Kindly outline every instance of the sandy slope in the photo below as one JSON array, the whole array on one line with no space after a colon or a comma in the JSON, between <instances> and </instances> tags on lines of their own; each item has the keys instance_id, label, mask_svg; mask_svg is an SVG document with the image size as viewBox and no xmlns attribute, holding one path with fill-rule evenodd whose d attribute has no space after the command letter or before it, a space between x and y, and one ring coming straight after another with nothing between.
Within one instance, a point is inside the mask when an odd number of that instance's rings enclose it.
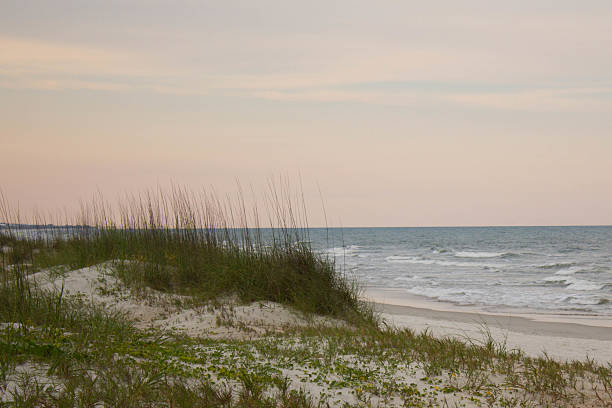
<instances>
[{"instance_id":1,"label":"sandy slope","mask_svg":"<svg viewBox=\"0 0 612 408\"><path fill-rule=\"evenodd\" d=\"M115 277L114 271L117 261L71 271L43 271L29 276L42 290L62 291L65 296L77 296L117 311L124 312L136 322L136 326L143 329L151 327L174 330L190 336L238 339L242 340L259 339L291 327L312 325L341 326L347 323L333 319L320 317L307 317L284 306L273 302L256 302L249 305L240 305L233 299L229 298L217 304L193 308L177 305L188 298L149 290L143 296L136 296ZM323 392L333 396L330 406L341 406L346 403L358 405L359 401L354 389L348 387L331 389L311 380L313 369L306 361L290 369L279 367L283 375L291 381L292 387L306 390L316 401ZM417 363L396 367L392 377L407 384L414 384L423 390L432 389L432 384L422 380L426 375ZM435 405L454 404L459 400L464 407L477 406L467 399L468 395L460 392L455 395L449 395L432 393L431 399ZM356 355L342 355L335 358L348 366L374 369L372 360ZM37 375L45 369L28 363L19 367L17 371L34 373L42 383L52 383L53 379ZM387 400L385 395L371 395L370 402L375 405L401 406L402 402L393 397ZM289 339L285 347L304 346L299 339ZM306 347L326 348L325 338L321 338L315 346L311 345ZM260 355L260 359L266 364L276 364L266 356ZM8 386L14 388L18 379L13 379ZM333 376L329 379L342 380Z\"/></svg>"},{"instance_id":2,"label":"sandy slope","mask_svg":"<svg viewBox=\"0 0 612 408\"><path fill-rule=\"evenodd\" d=\"M235 299L229 298L214 304L190 306L190 298L148 290L134 294L115 276L116 261L71 271L44 271L29 276L42 290L61 291L67 296L77 296L116 311L122 312L135 321L136 326L143 329L151 327L171 330L194 337L223 338L246 340L265 340L290 327L313 325L345 325L340 321L322 317L309 318L284 306L271 302L256 302L248 305L240 304ZM508 322L500 322L496 317L488 317L486 324L493 336L499 340L506 338L510 348L519 346L531 354L538 354L545 348L551 355L563 358L583 358L585 353L602 361L608 359L612 350L612 340L605 329L597 334L577 328L574 337L562 337L565 326L555 326L550 322L546 332L529 333L537 328L525 319L511 321L512 331L508 330ZM400 383L415 386L433 406L481 406L472 401L470 395L461 391L451 394L441 394L427 378L419 361L389 367L366 356L337 354L334 358L334 364L340 362L347 367L352 367L379 377L372 380L380 382L391 379ZM385 319L397 325L410 327L417 330L429 329L436 335L454 335L479 339L482 333L481 316L386 305L379 305ZM322 393L332 393L331 406L341 406L345 403L356 404L360 403L354 388L348 387L329 387L327 382L312 380L321 372L308 361L299 361L290 369L268 356L260 354L248 341L242 346L246 353L243 357L232 354L234 360L240 364L252 363L254 358L264 364L274 366L292 382L292 387L304 389L317 400ZM304 339L287 337L280 340L278 347L306 347L312 350L325 350L326 338ZM380 385L383 392L368 397L372 406L400 406L404 403L395 397L385 400L384 385ZM27 363L17 368L19 372L29 372L44 382L54 382L43 375L44 369ZM213 347L210 351L203 347L193 350L194 356L220 352ZM343 379L332 372L326 375L326 381ZM7 385L15 389L17 379L13 379ZM227 349L220 353L237 353L236 349ZM452 373L445 373L440 377L448 379ZM489 381L497 381L491 372ZM458 385L463 380L457 377Z\"/></svg>"},{"instance_id":3,"label":"sandy slope","mask_svg":"<svg viewBox=\"0 0 612 408\"><path fill-rule=\"evenodd\" d=\"M130 318L136 321L136 327L141 328L151 327L175 330L190 336L219 337L245 339L260 336L268 332L279 331L292 326L303 326L314 323L318 324L343 325L341 321L319 318L308 318L281 305L273 302L257 302L247 305L240 304L233 298L222 299L216 303L195 307L183 307L182 303L189 302L189 298L150 290L137 296L129 290L114 276L113 269L118 260L63 273L44 271L30 276L43 290L62 291L67 296L79 296L114 310L126 313Z\"/></svg>"}]
</instances>

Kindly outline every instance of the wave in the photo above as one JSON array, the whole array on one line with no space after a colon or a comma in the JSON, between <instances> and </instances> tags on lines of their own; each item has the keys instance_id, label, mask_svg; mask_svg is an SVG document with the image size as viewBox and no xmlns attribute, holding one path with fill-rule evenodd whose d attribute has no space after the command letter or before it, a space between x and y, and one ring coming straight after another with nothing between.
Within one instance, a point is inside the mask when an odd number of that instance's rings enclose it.
<instances>
[{"instance_id":1,"label":"wave","mask_svg":"<svg viewBox=\"0 0 612 408\"><path fill-rule=\"evenodd\" d=\"M331 255L337 256L341 256L351 254L360 249L361 247L362 246L354 245L348 245L348 246L329 248L324 252L326 252Z\"/></svg>"},{"instance_id":2,"label":"wave","mask_svg":"<svg viewBox=\"0 0 612 408\"><path fill-rule=\"evenodd\" d=\"M394 281L399 281L414 282L412 281L423 279L419 276L417 275L413 275L415 276L407 277L402 276L394 278Z\"/></svg>"},{"instance_id":3,"label":"wave","mask_svg":"<svg viewBox=\"0 0 612 408\"><path fill-rule=\"evenodd\" d=\"M583 305L606 305L610 303L609 299L604 297L588 295L569 295L560 300L564 303Z\"/></svg>"},{"instance_id":4,"label":"wave","mask_svg":"<svg viewBox=\"0 0 612 408\"><path fill-rule=\"evenodd\" d=\"M560 271L555 272L555 275L572 275L578 272L586 270L584 268L576 266L572 266L572 267L565 268L558 270Z\"/></svg>"},{"instance_id":5,"label":"wave","mask_svg":"<svg viewBox=\"0 0 612 408\"><path fill-rule=\"evenodd\" d=\"M550 263L538 265L534 265L539 269L560 269L569 268L577 265L576 263L570 262L568 263Z\"/></svg>"},{"instance_id":6,"label":"wave","mask_svg":"<svg viewBox=\"0 0 612 408\"><path fill-rule=\"evenodd\" d=\"M437 288L418 286L407 289L406 288L406 292L416 295L423 296L436 299L445 301L458 302L465 302L469 295L468 291L460 288Z\"/></svg>"},{"instance_id":7,"label":"wave","mask_svg":"<svg viewBox=\"0 0 612 408\"><path fill-rule=\"evenodd\" d=\"M482 252L462 251L458 251L454 253L455 258L456 257L463 258L492 258L501 257L505 255L508 255L508 253L502 252Z\"/></svg>"},{"instance_id":8,"label":"wave","mask_svg":"<svg viewBox=\"0 0 612 408\"><path fill-rule=\"evenodd\" d=\"M442 260L426 259L418 257L412 256L389 256L384 259L388 262L393 263L420 264L425 265L452 266L459 267L472 267L493 268L500 267L504 265L493 264L489 264L469 262L446 261Z\"/></svg>"},{"instance_id":9,"label":"wave","mask_svg":"<svg viewBox=\"0 0 612 408\"><path fill-rule=\"evenodd\" d=\"M543 269L548 270L559 269L555 273L555 275L572 275L580 272L593 270L592 268L581 266L580 267L577 263L570 262L566 263L551 263L535 266L539 269Z\"/></svg>"},{"instance_id":10,"label":"wave","mask_svg":"<svg viewBox=\"0 0 612 408\"><path fill-rule=\"evenodd\" d=\"M551 276L543 279L544 282L551 283L558 283L566 286L566 289L584 291L588 291L601 290L606 285L602 284L598 284L590 281L585 280L577 279L571 276L564 276L566 275L559 276Z\"/></svg>"}]
</instances>

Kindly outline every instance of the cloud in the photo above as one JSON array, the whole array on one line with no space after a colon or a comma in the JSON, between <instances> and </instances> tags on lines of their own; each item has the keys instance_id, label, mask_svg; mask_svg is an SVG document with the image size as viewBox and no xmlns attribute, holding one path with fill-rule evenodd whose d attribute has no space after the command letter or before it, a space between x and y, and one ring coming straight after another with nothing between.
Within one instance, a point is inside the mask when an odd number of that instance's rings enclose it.
<instances>
[{"instance_id":1,"label":"cloud","mask_svg":"<svg viewBox=\"0 0 612 408\"><path fill-rule=\"evenodd\" d=\"M500 90L485 92L470 92L454 90L452 86L447 89L426 90L420 89L417 82L413 88L391 91L382 91L357 89L349 91L334 89L301 89L257 91L252 92L254 97L270 100L300 102L350 102L392 106L425 108L438 107L470 108L540 112L612 112L612 86L593 88L540 89L536 87L519 91ZM376 83L372 87L380 87L381 83Z\"/></svg>"},{"instance_id":2,"label":"cloud","mask_svg":"<svg viewBox=\"0 0 612 408\"><path fill-rule=\"evenodd\" d=\"M351 39L344 34L322 35L298 35L281 38L262 35L246 38L241 34L226 38L223 47L218 43L202 45L196 54L190 55L190 48L177 45L178 54L169 54L88 46L12 37L0 37L0 87L13 89L129 91L145 91L166 94L202 95L223 94L235 97L282 101L319 103L344 102L413 107L467 107L479 109L541 111L612 111L611 86L585 87L575 83L558 85L550 75L555 58L517 47L507 47L505 52L492 53L490 49L466 47L460 50L446 46L402 44L395 41L381 42L374 39ZM494 89L490 91L486 87L500 88L499 84L521 84L521 90ZM280 61L285 55L289 62L276 66L270 62ZM419 85L438 83L434 90ZM238 64L245 56L249 57L247 66ZM478 23L470 20L468 27L479 27ZM549 77L549 85L537 79ZM523 25L535 31L532 22Z\"/></svg>"},{"instance_id":3,"label":"cloud","mask_svg":"<svg viewBox=\"0 0 612 408\"><path fill-rule=\"evenodd\" d=\"M160 88L166 86L168 70L155 63L154 59L147 55L119 50L90 47L28 39L0 36L0 87L14 89L30 89L53 90L82 89L113 91L132 89Z\"/></svg>"},{"instance_id":4,"label":"cloud","mask_svg":"<svg viewBox=\"0 0 612 408\"><path fill-rule=\"evenodd\" d=\"M4 72L9 71L15 74L40 74L45 73L111 75L125 74L126 67L130 67L130 73L135 74L140 73L143 67L133 63L138 60L127 54L118 51L56 43L22 38L0 37L0 66Z\"/></svg>"},{"instance_id":5,"label":"cloud","mask_svg":"<svg viewBox=\"0 0 612 408\"><path fill-rule=\"evenodd\" d=\"M492 109L545 112L612 112L612 86L607 87L591 88L543 89L534 89L518 92L488 93L466 93L445 96L446 98L459 104Z\"/></svg>"}]
</instances>

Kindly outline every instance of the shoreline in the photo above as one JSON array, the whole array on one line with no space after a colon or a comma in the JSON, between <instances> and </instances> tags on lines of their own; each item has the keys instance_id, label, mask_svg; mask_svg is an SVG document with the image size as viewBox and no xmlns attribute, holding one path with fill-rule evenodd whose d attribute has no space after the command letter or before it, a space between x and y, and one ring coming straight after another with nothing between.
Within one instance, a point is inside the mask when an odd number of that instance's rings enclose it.
<instances>
[{"instance_id":1,"label":"shoreline","mask_svg":"<svg viewBox=\"0 0 612 408\"><path fill-rule=\"evenodd\" d=\"M522 316L480 313L476 312L445 311L411 306L372 302L376 311L386 315L399 316L409 316L425 318L435 321L442 321L493 327L513 332L532 335L547 336L608 341L612 342L612 328L571 322L541 321Z\"/></svg>"},{"instance_id":2,"label":"shoreline","mask_svg":"<svg viewBox=\"0 0 612 408\"><path fill-rule=\"evenodd\" d=\"M415 305L406 305L408 299L400 305L373 299L369 299L372 305L385 321L398 328L408 328L418 333L425 331L439 337L456 337L468 342L485 343L491 338L509 350L519 349L532 357L550 357L565 361L590 359L605 365L612 362L612 328L607 326L578 323L571 321L544 321L535 319L530 316L483 312L470 310L438 310L423 306L427 303L417 301Z\"/></svg>"},{"instance_id":3,"label":"shoreline","mask_svg":"<svg viewBox=\"0 0 612 408\"><path fill-rule=\"evenodd\" d=\"M564 324L604 328L612 330L612 316L598 315L591 313L553 313L546 311L539 312L531 310L499 306L480 306L468 306L458 305L448 302L433 300L426 297L409 294L392 289L370 289L365 292L364 298L371 303L377 304L426 310L443 313L454 313L467 316L486 316L489 321L494 317L506 319L513 318L521 318L532 322Z\"/></svg>"}]
</instances>

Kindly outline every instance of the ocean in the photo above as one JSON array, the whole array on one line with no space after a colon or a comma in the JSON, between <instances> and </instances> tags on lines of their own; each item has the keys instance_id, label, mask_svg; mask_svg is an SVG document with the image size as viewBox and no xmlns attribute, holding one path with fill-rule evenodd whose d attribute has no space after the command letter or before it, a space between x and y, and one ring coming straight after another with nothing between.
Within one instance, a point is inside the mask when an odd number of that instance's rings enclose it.
<instances>
[{"instance_id":1,"label":"ocean","mask_svg":"<svg viewBox=\"0 0 612 408\"><path fill-rule=\"evenodd\" d=\"M483 311L575 315L612 315L612 226L594 227L460 227L438 228L370 228L310 229L310 239L313 247L331 259L349 278L357 280L368 297L380 300L410 301L416 299L461 307L469 306Z\"/></svg>"},{"instance_id":2,"label":"ocean","mask_svg":"<svg viewBox=\"0 0 612 408\"><path fill-rule=\"evenodd\" d=\"M313 249L335 262L337 268L349 278L357 281L366 297L376 301L410 305L425 302L430 306L469 308L487 312L605 316L612 317L612 226L587 226L583 227L433 227L411 228L311 228L306 231ZM18 235L30 238L73 234L80 230L72 228L48 229L44 228L25 228L15 231ZM263 236L269 236L272 230L263 228Z\"/></svg>"}]
</instances>

